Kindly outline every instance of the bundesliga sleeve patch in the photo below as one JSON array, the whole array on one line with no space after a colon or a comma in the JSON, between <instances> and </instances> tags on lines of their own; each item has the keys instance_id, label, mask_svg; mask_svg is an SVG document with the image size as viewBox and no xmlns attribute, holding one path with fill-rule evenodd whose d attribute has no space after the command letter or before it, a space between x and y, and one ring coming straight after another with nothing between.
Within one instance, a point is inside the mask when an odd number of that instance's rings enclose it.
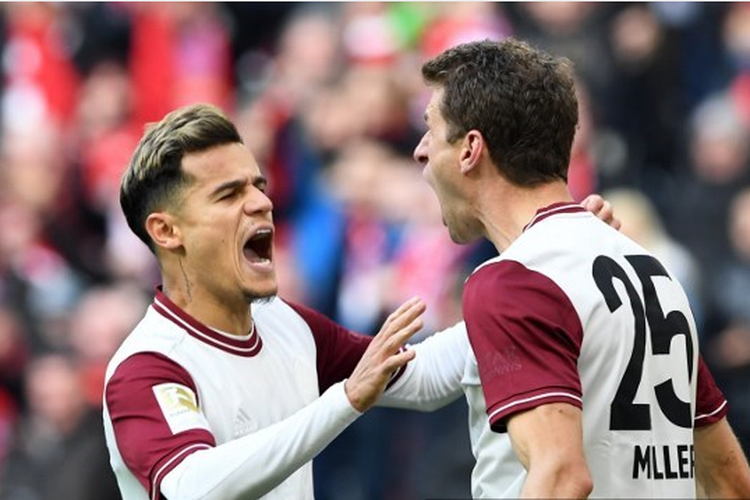
<instances>
[{"instance_id":1,"label":"bundesliga sleeve patch","mask_svg":"<svg viewBox=\"0 0 750 500\"><path fill-rule=\"evenodd\" d=\"M195 393L189 387L175 383L163 383L165 384L154 385L152 389L161 409L165 419L174 435L175 434L191 429L204 429L209 430L208 422L203 414L199 410Z\"/></svg>"}]
</instances>

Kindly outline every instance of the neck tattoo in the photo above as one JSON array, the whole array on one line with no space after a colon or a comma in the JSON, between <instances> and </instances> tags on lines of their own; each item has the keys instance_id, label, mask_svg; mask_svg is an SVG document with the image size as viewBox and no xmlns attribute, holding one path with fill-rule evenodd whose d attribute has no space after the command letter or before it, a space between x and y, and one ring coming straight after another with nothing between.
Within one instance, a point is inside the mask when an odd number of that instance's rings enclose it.
<instances>
[{"instance_id":1,"label":"neck tattoo","mask_svg":"<svg viewBox=\"0 0 750 500\"><path fill-rule=\"evenodd\" d=\"M182 259L179 259L179 263L182 274L184 279L186 296L188 302L192 302L191 282L184 268L183 264Z\"/></svg>"}]
</instances>

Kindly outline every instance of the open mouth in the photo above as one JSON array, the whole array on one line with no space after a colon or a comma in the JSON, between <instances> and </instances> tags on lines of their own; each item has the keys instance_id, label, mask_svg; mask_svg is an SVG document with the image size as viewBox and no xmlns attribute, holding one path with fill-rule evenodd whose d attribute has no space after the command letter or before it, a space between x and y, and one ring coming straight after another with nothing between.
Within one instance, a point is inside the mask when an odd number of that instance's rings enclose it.
<instances>
[{"instance_id":1,"label":"open mouth","mask_svg":"<svg viewBox=\"0 0 750 500\"><path fill-rule=\"evenodd\" d=\"M243 254L248 261L252 263L270 263L272 255L272 239L273 231L269 228L263 228L259 230L247 240L243 248Z\"/></svg>"}]
</instances>

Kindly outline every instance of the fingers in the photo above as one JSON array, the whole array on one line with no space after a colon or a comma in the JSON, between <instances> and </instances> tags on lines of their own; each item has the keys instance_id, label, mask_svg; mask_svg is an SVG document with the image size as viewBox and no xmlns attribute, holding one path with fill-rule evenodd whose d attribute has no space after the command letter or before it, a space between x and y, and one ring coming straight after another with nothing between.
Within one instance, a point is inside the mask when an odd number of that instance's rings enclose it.
<instances>
[{"instance_id":1,"label":"fingers","mask_svg":"<svg viewBox=\"0 0 750 500\"><path fill-rule=\"evenodd\" d=\"M415 310L421 307L422 310L416 314L421 314L426 307L421 298L417 297L413 297L402 304L392 313L388 317L384 323L383 328L389 327L392 323L405 315L413 315Z\"/></svg>"},{"instance_id":2,"label":"fingers","mask_svg":"<svg viewBox=\"0 0 750 500\"><path fill-rule=\"evenodd\" d=\"M615 217L613 208L610 202L606 201L599 194L593 194L586 197L581 203L584 208L615 229L619 229L621 226L621 221Z\"/></svg>"},{"instance_id":3,"label":"fingers","mask_svg":"<svg viewBox=\"0 0 750 500\"><path fill-rule=\"evenodd\" d=\"M399 368L405 365L410 361L416 356L416 352L411 349L404 349L404 350L393 355L388 358L384 363L384 368L391 373L395 371Z\"/></svg>"},{"instance_id":4,"label":"fingers","mask_svg":"<svg viewBox=\"0 0 750 500\"><path fill-rule=\"evenodd\" d=\"M421 317L415 318L408 324L403 327L396 330L388 335L384 342L384 347L387 353L393 353L397 351L415 334L423 328L424 324Z\"/></svg>"},{"instance_id":5,"label":"fingers","mask_svg":"<svg viewBox=\"0 0 750 500\"><path fill-rule=\"evenodd\" d=\"M423 321L421 315L425 310L426 306L422 300L416 297L404 303L388 318L378 334L373 339L344 386L350 402L355 409L362 412L371 407L383 391L395 371L413 358L416 353L412 350L401 350L405 342L423 327Z\"/></svg>"},{"instance_id":6,"label":"fingers","mask_svg":"<svg viewBox=\"0 0 750 500\"><path fill-rule=\"evenodd\" d=\"M426 306L423 300L418 297L413 297L404 303L392 313L388 317L384 323L378 335L384 332L394 332L408 324L414 319L418 317L426 310Z\"/></svg>"},{"instance_id":7,"label":"fingers","mask_svg":"<svg viewBox=\"0 0 750 500\"><path fill-rule=\"evenodd\" d=\"M602 205L598 213L596 213L597 217L598 217L609 225L616 229L619 229L621 225L621 221L615 217L612 205L606 200L602 202Z\"/></svg>"},{"instance_id":8,"label":"fingers","mask_svg":"<svg viewBox=\"0 0 750 500\"><path fill-rule=\"evenodd\" d=\"M611 222L610 220L609 225L615 229L620 230L620 229L622 225L621 221L617 218L613 216Z\"/></svg>"},{"instance_id":9,"label":"fingers","mask_svg":"<svg viewBox=\"0 0 750 500\"><path fill-rule=\"evenodd\" d=\"M602 208L604 201L600 195L596 194L591 194L584 199L581 204L585 209L597 215Z\"/></svg>"},{"instance_id":10,"label":"fingers","mask_svg":"<svg viewBox=\"0 0 750 500\"><path fill-rule=\"evenodd\" d=\"M427 308L424 301L418 297L414 297L403 304L389 316L378 334L374 338L373 343L383 343L388 354L392 353L399 349L406 341L423 327L423 323L421 316Z\"/></svg>"},{"instance_id":11,"label":"fingers","mask_svg":"<svg viewBox=\"0 0 750 500\"><path fill-rule=\"evenodd\" d=\"M603 201L599 209L595 214L604 221L609 223L613 217L613 210L611 205L608 201Z\"/></svg>"}]
</instances>

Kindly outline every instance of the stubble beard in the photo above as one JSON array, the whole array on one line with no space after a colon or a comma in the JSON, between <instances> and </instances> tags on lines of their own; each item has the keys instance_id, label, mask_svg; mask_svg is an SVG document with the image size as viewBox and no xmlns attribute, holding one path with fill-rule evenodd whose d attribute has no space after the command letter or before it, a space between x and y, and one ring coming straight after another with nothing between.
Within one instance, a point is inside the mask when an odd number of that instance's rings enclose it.
<instances>
[{"instance_id":1,"label":"stubble beard","mask_svg":"<svg viewBox=\"0 0 750 500\"><path fill-rule=\"evenodd\" d=\"M273 301L277 296L277 292L269 295L263 296L253 296L249 297L249 301L248 302L252 305L260 305L267 304Z\"/></svg>"}]
</instances>

